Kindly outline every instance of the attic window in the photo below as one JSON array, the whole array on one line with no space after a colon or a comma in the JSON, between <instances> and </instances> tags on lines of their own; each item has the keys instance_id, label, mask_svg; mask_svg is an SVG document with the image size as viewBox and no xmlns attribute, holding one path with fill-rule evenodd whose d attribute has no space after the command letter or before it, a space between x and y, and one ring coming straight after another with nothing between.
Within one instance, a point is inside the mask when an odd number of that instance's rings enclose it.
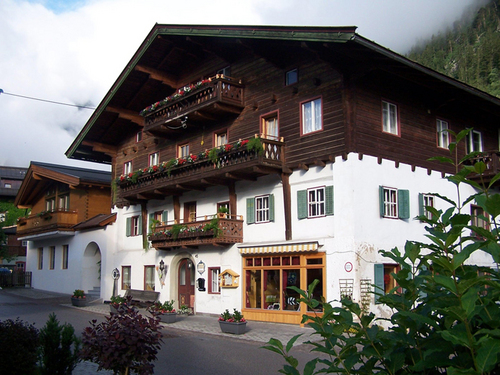
<instances>
[{"instance_id":1,"label":"attic window","mask_svg":"<svg viewBox=\"0 0 500 375\"><path fill-rule=\"evenodd\" d=\"M298 71L297 69L293 69L288 71L287 71L285 75L285 84L286 86L294 84L298 82Z\"/></svg>"}]
</instances>

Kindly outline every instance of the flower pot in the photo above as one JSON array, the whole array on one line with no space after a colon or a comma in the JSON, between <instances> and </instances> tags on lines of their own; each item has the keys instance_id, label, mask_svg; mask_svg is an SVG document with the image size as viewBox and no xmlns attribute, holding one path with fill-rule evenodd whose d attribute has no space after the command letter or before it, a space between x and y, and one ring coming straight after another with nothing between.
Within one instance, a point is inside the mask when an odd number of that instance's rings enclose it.
<instances>
[{"instance_id":1,"label":"flower pot","mask_svg":"<svg viewBox=\"0 0 500 375\"><path fill-rule=\"evenodd\" d=\"M160 321L168 324L177 322L176 321L177 312L167 312L165 313L159 314Z\"/></svg>"},{"instance_id":2,"label":"flower pot","mask_svg":"<svg viewBox=\"0 0 500 375\"><path fill-rule=\"evenodd\" d=\"M87 300L84 298L79 298L71 297L71 302L73 306L80 307L85 307L87 304Z\"/></svg>"},{"instance_id":3,"label":"flower pot","mask_svg":"<svg viewBox=\"0 0 500 375\"><path fill-rule=\"evenodd\" d=\"M223 333L227 333L239 335L240 334L244 334L246 330L246 323L248 322L237 322L219 321L220 328Z\"/></svg>"}]
</instances>

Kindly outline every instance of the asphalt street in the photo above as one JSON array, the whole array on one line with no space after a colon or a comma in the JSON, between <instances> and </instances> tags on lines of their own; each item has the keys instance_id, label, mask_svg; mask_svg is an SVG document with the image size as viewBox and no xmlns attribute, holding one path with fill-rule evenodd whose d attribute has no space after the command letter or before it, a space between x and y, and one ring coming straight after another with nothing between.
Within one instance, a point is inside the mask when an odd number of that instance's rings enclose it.
<instances>
[{"instance_id":1,"label":"asphalt street","mask_svg":"<svg viewBox=\"0 0 500 375\"><path fill-rule=\"evenodd\" d=\"M163 343L155 365L155 374L181 374L204 375L208 374L229 375L244 375L277 374L286 362L279 355L261 348L271 337L280 339L284 343L297 334L303 334L298 343L314 339L311 328L304 328L294 325L253 322L248 322L246 334L237 336L221 333L217 321L217 317L199 315L180 317L175 324L162 324ZM39 329L44 326L51 312L55 313L60 322L72 324L77 334L81 333L91 320L103 321L105 316L109 311L109 306L101 303L93 304L85 308L75 308L70 305L70 296L36 290L2 289L0 293L0 320L19 318L34 325ZM297 357L302 368L314 355L310 353L311 345L299 344L292 349L293 355ZM97 372L97 365L89 362L81 362L72 374L77 375L112 374L107 371Z\"/></svg>"}]
</instances>

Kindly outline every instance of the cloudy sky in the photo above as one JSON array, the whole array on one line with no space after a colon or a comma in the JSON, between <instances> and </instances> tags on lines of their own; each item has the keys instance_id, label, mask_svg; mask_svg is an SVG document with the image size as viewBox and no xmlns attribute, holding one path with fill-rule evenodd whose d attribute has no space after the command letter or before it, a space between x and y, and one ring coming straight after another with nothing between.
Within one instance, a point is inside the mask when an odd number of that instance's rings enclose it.
<instances>
[{"instance_id":1,"label":"cloudy sky","mask_svg":"<svg viewBox=\"0 0 500 375\"><path fill-rule=\"evenodd\" d=\"M72 105L93 107L97 106L155 23L172 24L292 25L357 26L359 34L403 55L418 39L425 39L459 18L467 7L476 6L485 0L215 0L209 1L187 0L0 0L0 88L4 93L0 93L0 165L26 167L33 161L72 165L90 168L103 168L97 164L68 160L64 154L93 111ZM45 101L70 104L66 106ZM20 96L45 100L26 99Z\"/></svg>"}]
</instances>

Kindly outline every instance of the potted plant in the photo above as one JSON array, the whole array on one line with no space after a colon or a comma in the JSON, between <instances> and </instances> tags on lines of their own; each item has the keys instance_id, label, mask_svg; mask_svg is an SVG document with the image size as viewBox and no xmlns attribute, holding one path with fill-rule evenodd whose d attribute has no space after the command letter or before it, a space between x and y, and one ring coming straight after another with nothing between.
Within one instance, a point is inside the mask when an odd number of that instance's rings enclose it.
<instances>
[{"instance_id":1,"label":"potted plant","mask_svg":"<svg viewBox=\"0 0 500 375\"><path fill-rule=\"evenodd\" d=\"M76 289L73 294L71 298L71 302L73 306L79 307L83 307L87 305L87 302L85 294L83 290L77 289Z\"/></svg>"},{"instance_id":2,"label":"potted plant","mask_svg":"<svg viewBox=\"0 0 500 375\"><path fill-rule=\"evenodd\" d=\"M244 318L240 311L235 308L233 313L231 314L227 308L220 316L219 319L219 323L222 333L229 333L238 335L245 333L246 329L246 325L247 321Z\"/></svg>"},{"instance_id":3,"label":"potted plant","mask_svg":"<svg viewBox=\"0 0 500 375\"><path fill-rule=\"evenodd\" d=\"M177 313L173 306L174 304L174 300L169 300L171 301L166 301L162 304L161 302L155 302L152 306L147 309L153 316L158 316L161 322L169 324L175 322Z\"/></svg>"},{"instance_id":4,"label":"potted plant","mask_svg":"<svg viewBox=\"0 0 500 375\"><path fill-rule=\"evenodd\" d=\"M126 304L127 300L125 297L118 295L116 296L112 296L110 299L110 311L116 313L118 312L118 308L122 305Z\"/></svg>"}]
</instances>

